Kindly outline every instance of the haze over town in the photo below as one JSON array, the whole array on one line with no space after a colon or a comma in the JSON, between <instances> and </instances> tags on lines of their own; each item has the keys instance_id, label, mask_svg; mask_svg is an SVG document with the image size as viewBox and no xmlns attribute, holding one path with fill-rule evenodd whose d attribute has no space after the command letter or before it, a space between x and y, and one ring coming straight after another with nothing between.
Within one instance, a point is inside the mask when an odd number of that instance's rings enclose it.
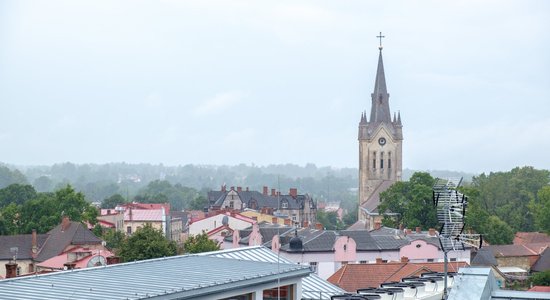
<instances>
[{"instance_id":1,"label":"haze over town","mask_svg":"<svg viewBox=\"0 0 550 300\"><path fill-rule=\"evenodd\" d=\"M550 147L550 39L546 29L550 27L550 3L542 1L467 1L442 3L435 1L400 1L389 4L358 1L279 1L273 2L231 1L121 1L111 2L81 1L1 1L0 8L0 102L3 114L0 129L0 162L21 165L51 164L68 161L76 163L145 162L171 165L190 164L246 164L313 163L320 166L358 167L357 125L362 111L369 111L378 54L378 32L385 34L383 53L391 110L401 112L404 136L403 167L422 170L439 169L481 172L507 170L524 164L546 169L550 164L547 151Z\"/></svg>"}]
</instances>

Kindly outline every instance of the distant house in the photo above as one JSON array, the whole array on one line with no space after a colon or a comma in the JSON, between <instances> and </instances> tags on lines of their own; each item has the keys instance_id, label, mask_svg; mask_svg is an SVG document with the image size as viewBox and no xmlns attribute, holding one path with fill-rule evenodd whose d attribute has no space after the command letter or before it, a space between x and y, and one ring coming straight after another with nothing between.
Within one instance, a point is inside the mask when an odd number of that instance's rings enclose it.
<instances>
[{"instance_id":1,"label":"distant house","mask_svg":"<svg viewBox=\"0 0 550 300\"><path fill-rule=\"evenodd\" d=\"M64 217L60 224L45 234L38 234L34 232L31 234L7 236L0 236L0 264L4 265L9 264L10 270L14 270L16 276L36 272L36 265L63 254L77 247L89 249L91 251L107 251L102 240L94 235L86 226L79 222L70 221L68 217ZM0 268L0 275L6 277L6 268Z\"/></svg>"},{"instance_id":2,"label":"distant house","mask_svg":"<svg viewBox=\"0 0 550 300\"><path fill-rule=\"evenodd\" d=\"M221 244L223 240L226 236L231 236L235 230L240 230L251 226L257 223L254 219L242 215L233 211L217 211L212 213L212 215L208 215L203 218L190 220L187 227L187 235L196 235L204 232L208 234L209 238L217 241Z\"/></svg>"},{"instance_id":3,"label":"distant house","mask_svg":"<svg viewBox=\"0 0 550 300\"><path fill-rule=\"evenodd\" d=\"M269 193L267 186L263 186L263 192L251 191L247 188L243 190L241 187L226 189L225 185L218 191L208 191L209 211L224 210L233 210L242 211L248 208L253 210L269 212L269 214L287 218L291 220L293 224L305 227L316 222L317 207L313 199L307 194L298 194L297 188L290 188L288 194L282 194L274 189Z\"/></svg>"},{"instance_id":4,"label":"distant house","mask_svg":"<svg viewBox=\"0 0 550 300\"><path fill-rule=\"evenodd\" d=\"M499 268L506 267L516 267L522 269L526 273L530 272L533 265L538 261L540 256L550 245L550 243L529 243L531 244L508 245L493 245L487 246L484 248L491 250L497 261Z\"/></svg>"},{"instance_id":5,"label":"distant house","mask_svg":"<svg viewBox=\"0 0 550 300\"><path fill-rule=\"evenodd\" d=\"M514 245L519 245L534 244L532 243L539 244L546 243L550 245L550 236L544 233L536 232L517 232L515 235L513 242Z\"/></svg>"}]
</instances>

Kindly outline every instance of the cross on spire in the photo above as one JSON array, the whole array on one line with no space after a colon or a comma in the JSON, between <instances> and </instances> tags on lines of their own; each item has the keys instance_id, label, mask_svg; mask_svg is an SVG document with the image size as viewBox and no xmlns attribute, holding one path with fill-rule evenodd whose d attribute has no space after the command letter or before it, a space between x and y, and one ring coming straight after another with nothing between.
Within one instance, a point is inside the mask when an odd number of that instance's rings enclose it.
<instances>
[{"instance_id":1,"label":"cross on spire","mask_svg":"<svg viewBox=\"0 0 550 300\"><path fill-rule=\"evenodd\" d=\"M382 32L380 32L378 36L375 36L380 39L379 51L380 49L381 51L383 47L382 44L382 38L384 38L386 37L382 35Z\"/></svg>"}]
</instances>

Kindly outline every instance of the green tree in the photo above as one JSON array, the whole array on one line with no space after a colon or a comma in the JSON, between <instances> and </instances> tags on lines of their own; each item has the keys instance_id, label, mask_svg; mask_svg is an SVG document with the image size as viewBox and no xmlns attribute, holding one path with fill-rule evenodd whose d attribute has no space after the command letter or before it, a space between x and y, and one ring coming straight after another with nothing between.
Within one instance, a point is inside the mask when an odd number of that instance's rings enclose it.
<instances>
[{"instance_id":1,"label":"green tree","mask_svg":"<svg viewBox=\"0 0 550 300\"><path fill-rule=\"evenodd\" d=\"M357 222L358 212L358 206L355 206L354 208L349 211L343 216L342 221L347 228Z\"/></svg>"},{"instance_id":2,"label":"green tree","mask_svg":"<svg viewBox=\"0 0 550 300\"><path fill-rule=\"evenodd\" d=\"M177 255L176 254L177 247L175 242L167 240L164 236L162 231L154 228L148 222L146 225L139 229L128 238L121 243L118 254L124 261L132 261Z\"/></svg>"},{"instance_id":3,"label":"green tree","mask_svg":"<svg viewBox=\"0 0 550 300\"><path fill-rule=\"evenodd\" d=\"M208 206L208 200L205 196L201 195L199 195L192 200L189 205L189 209L194 210L201 210L205 207Z\"/></svg>"},{"instance_id":4,"label":"green tree","mask_svg":"<svg viewBox=\"0 0 550 300\"><path fill-rule=\"evenodd\" d=\"M220 248L217 242L209 239L205 231L200 234L192 235L187 238L184 243L184 252L189 254L206 252L219 250Z\"/></svg>"},{"instance_id":5,"label":"green tree","mask_svg":"<svg viewBox=\"0 0 550 300\"><path fill-rule=\"evenodd\" d=\"M330 212L326 212L323 210L318 210L317 213L317 222L321 223L325 229L330 230L339 230L345 228L344 224L338 219L338 217L337 213L332 211Z\"/></svg>"},{"instance_id":6,"label":"green tree","mask_svg":"<svg viewBox=\"0 0 550 300\"><path fill-rule=\"evenodd\" d=\"M514 231L507 223L503 221L497 216L489 216L486 223L483 225L482 230L483 238L491 244L511 244L513 240L514 236Z\"/></svg>"},{"instance_id":7,"label":"green tree","mask_svg":"<svg viewBox=\"0 0 550 300\"><path fill-rule=\"evenodd\" d=\"M119 249L124 242L126 237L124 233L118 230L112 229L105 229L103 232L102 239L106 242L106 246L110 249L118 253Z\"/></svg>"},{"instance_id":8,"label":"green tree","mask_svg":"<svg viewBox=\"0 0 550 300\"><path fill-rule=\"evenodd\" d=\"M21 211L21 206L17 205L15 203L11 203L0 210L0 235L13 235L22 233L21 230L21 224L22 220Z\"/></svg>"},{"instance_id":9,"label":"green tree","mask_svg":"<svg viewBox=\"0 0 550 300\"><path fill-rule=\"evenodd\" d=\"M0 165L0 188L3 188L9 186L9 185L18 183L19 184L27 184L27 180L25 176L18 170L17 169L12 171L8 168L4 166Z\"/></svg>"},{"instance_id":10,"label":"green tree","mask_svg":"<svg viewBox=\"0 0 550 300\"><path fill-rule=\"evenodd\" d=\"M532 200L529 207L534 218L534 225L536 230L544 232L550 234L550 186L545 186L538 191L537 196L538 200Z\"/></svg>"},{"instance_id":11,"label":"green tree","mask_svg":"<svg viewBox=\"0 0 550 300\"><path fill-rule=\"evenodd\" d=\"M533 285L542 286L550 286L550 270L549 270L542 272L538 272L533 275L530 279L530 281Z\"/></svg>"},{"instance_id":12,"label":"green tree","mask_svg":"<svg viewBox=\"0 0 550 300\"><path fill-rule=\"evenodd\" d=\"M106 209L112 209L116 207L116 206L120 204L124 204L126 201L122 195L118 194L114 194L114 195L104 199L101 204L101 208Z\"/></svg>"},{"instance_id":13,"label":"green tree","mask_svg":"<svg viewBox=\"0 0 550 300\"><path fill-rule=\"evenodd\" d=\"M396 182L387 190L380 194L381 203L379 207L380 213L384 214L383 225L391 227L397 227L400 223L409 228L413 228L418 226L426 228L432 228L437 226L437 220L436 211L432 202L432 189L435 179L425 172L415 172L408 182Z\"/></svg>"},{"instance_id":14,"label":"green tree","mask_svg":"<svg viewBox=\"0 0 550 300\"><path fill-rule=\"evenodd\" d=\"M31 199L36 198L37 194L34 188L30 185L19 184L15 183L17 184L12 184L0 190L0 207L4 206L10 203L15 203L19 205Z\"/></svg>"}]
</instances>

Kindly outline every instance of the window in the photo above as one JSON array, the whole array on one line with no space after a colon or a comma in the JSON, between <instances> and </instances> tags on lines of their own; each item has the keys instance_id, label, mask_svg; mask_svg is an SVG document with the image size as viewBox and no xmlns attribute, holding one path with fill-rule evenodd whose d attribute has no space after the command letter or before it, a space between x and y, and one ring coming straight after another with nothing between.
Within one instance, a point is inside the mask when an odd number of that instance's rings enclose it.
<instances>
[{"instance_id":1,"label":"window","mask_svg":"<svg viewBox=\"0 0 550 300\"><path fill-rule=\"evenodd\" d=\"M376 169L376 152L373 152L372 167L374 169Z\"/></svg>"},{"instance_id":2,"label":"window","mask_svg":"<svg viewBox=\"0 0 550 300\"><path fill-rule=\"evenodd\" d=\"M230 201L229 206L229 207L233 209L234 207L234 201Z\"/></svg>"},{"instance_id":3,"label":"window","mask_svg":"<svg viewBox=\"0 0 550 300\"><path fill-rule=\"evenodd\" d=\"M293 298L294 296L293 289L291 285L286 285L288 286L282 286L278 288L268 289L263 291L263 295L262 295L264 300L286 300L295 299Z\"/></svg>"},{"instance_id":4,"label":"window","mask_svg":"<svg viewBox=\"0 0 550 300\"><path fill-rule=\"evenodd\" d=\"M283 200L281 203L281 208L288 208L288 202L287 200Z\"/></svg>"},{"instance_id":5,"label":"window","mask_svg":"<svg viewBox=\"0 0 550 300\"><path fill-rule=\"evenodd\" d=\"M384 160L382 159L380 159L380 168L383 169L384 167Z\"/></svg>"},{"instance_id":6,"label":"window","mask_svg":"<svg viewBox=\"0 0 550 300\"><path fill-rule=\"evenodd\" d=\"M366 264L369 262L365 260L363 260L359 262L361 263L359 264Z\"/></svg>"},{"instance_id":7,"label":"window","mask_svg":"<svg viewBox=\"0 0 550 300\"><path fill-rule=\"evenodd\" d=\"M318 266L318 262L311 262L309 263L311 271L315 273L317 273Z\"/></svg>"},{"instance_id":8,"label":"window","mask_svg":"<svg viewBox=\"0 0 550 300\"><path fill-rule=\"evenodd\" d=\"M450 258L451 263L452 262L456 262L457 260L457 258Z\"/></svg>"},{"instance_id":9,"label":"window","mask_svg":"<svg viewBox=\"0 0 550 300\"><path fill-rule=\"evenodd\" d=\"M295 221L297 220L297 218L296 214L292 214L292 220Z\"/></svg>"},{"instance_id":10,"label":"window","mask_svg":"<svg viewBox=\"0 0 550 300\"><path fill-rule=\"evenodd\" d=\"M132 232L132 227L131 226L127 226L127 234L131 234Z\"/></svg>"},{"instance_id":11,"label":"window","mask_svg":"<svg viewBox=\"0 0 550 300\"><path fill-rule=\"evenodd\" d=\"M391 163L391 158L388 158L388 168L391 169L392 168Z\"/></svg>"},{"instance_id":12,"label":"window","mask_svg":"<svg viewBox=\"0 0 550 300\"><path fill-rule=\"evenodd\" d=\"M427 259L427 262L434 262L434 259Z\"/></svg>"}]
</instances>

